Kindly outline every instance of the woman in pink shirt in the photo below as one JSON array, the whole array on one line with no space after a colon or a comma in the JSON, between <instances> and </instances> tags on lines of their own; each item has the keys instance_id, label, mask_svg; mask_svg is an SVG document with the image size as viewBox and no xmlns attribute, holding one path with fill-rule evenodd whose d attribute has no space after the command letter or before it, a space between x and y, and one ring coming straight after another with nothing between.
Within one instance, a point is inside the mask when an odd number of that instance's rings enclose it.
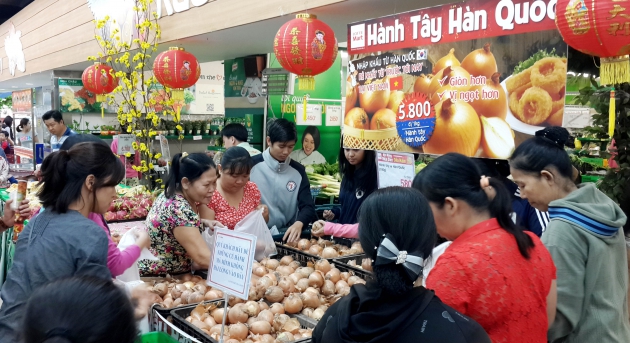
<instances>
[{"instance_id":1,"label":"woman in pink shirt","mask_svg":"<svg viewBox=\"0 0 630 343\"><path fill-rule=\"evenodd\" d=\"M359 224L338 224L321 220L320 220L312 224L312 235L318 237L329 235L335 237L340 237L358 239L358 232Z\"/></svg>"}]
</instances>

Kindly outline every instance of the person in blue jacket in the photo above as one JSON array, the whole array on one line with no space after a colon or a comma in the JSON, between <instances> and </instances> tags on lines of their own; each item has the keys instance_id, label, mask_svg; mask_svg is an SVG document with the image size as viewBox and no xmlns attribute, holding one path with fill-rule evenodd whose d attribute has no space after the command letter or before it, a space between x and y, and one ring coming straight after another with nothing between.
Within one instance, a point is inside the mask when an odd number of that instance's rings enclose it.
<instances>
[{"instance_id":1,"label":"person in blue jacket","mask_svg":"<svg viewBox=\"0 0 630 343\"><path fill-rule=\"evenodd\" d=\"M282 239L288 242L297 242L303 230L311 223L317 220L314 202L310 190L310 183L307 177L304 166L290 159L290 155L294 148L297 140L297 132L295 124L282 118L271 121L268 125L266 141L268 148L261 154L252 157L254 164L250 174L250 180L256 184L261 194L262 203L268 206L269 212L268 228L273 229L274 225L280 232L287 230Z\"/></svg>"},{"instance_id":2,"label":"person in blue jacket","mask_svg":"<svg viewBox=\"0 0 630 343\"><path fill-rule=\"evenodd\" d=\"M508 179L510 172L509 163L504 160L482 159L477 159L478 165L484 174L489 177L493 177L501 179L512 196L512 207L513 211L512 215L515 223L525 229L534 233L540 238L549 222L549 216L547 212L542 212L532 207L526 199L522 199L520 195L520 191L516 183Z\"/></svg>"}]
</instances>

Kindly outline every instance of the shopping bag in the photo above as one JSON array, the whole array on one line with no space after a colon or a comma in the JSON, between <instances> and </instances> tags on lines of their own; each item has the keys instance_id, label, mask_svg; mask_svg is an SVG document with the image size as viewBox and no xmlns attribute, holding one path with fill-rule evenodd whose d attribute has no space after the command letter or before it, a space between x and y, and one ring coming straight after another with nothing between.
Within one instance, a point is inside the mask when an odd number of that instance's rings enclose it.
<instances>
[{"instance_id":1,"label":"shopping bag","mask_svg":"<svg viewBox=\"0 0 630 343\"><path fill-rule=\"evenodd\" d=\"M140 281L139 268L136 262L121 275L116 278L125 283L129 282ZM136 239L133 233L133 231L138 229L134 227L126 232L122 237L118 245L118 249L122 251L131 245L135 244ZM152 254L147 248L142 249L140 256L138 260L143 260L145 259L155 261L160 260Z\"/></svg>"},{"instance_id":2,"label":"shopping bag","mask_svg":"<svg viewBox=\"0 0 630 343\"><path fill-rule=\"evenodd\" d=\"M255 258L258 261L277 253L276 247L271 234L262 214L264 210L258 209L249 214L235 225L234 231L251 234L257 236Z\"/></svg>"},{"instance_id":3,"label":"shopping bag","mask_svg":"<svg viewBox=\"0 0 630 343\"><path fill-rule=\"evenodd\" d=\"M214 232L211 228L207 227L206 227L204 231L202 232L202 236L207 245L209 250L212 252L214 248Z\"/></svg>"}]
</instances>

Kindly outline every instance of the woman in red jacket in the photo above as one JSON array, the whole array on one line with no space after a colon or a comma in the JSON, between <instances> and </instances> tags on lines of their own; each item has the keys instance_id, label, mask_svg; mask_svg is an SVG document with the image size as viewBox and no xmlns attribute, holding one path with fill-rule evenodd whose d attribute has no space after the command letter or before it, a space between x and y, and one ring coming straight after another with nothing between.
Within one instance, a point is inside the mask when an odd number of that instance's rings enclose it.
<instances>
[{"instance_id":1,"label":"woman in red jacket","mask_svg":"<svg viewBox=\"0 0 630 343\"><path fill-rule=\"evenodd\" d=\"M451 153L438 158L419 173L414 180L413 187L421 191L429 201L438 232L441 236L453 242L438 259L426 282L427 288L435 290L436 294L448 305L475 320L482 325L494 343L538 343L547 341L547 329L554 319L556 303L555 268L550 254L536 235L518 228L511 219L511 196L501 181L484 177L472 159L459 154Z\"/></svg>"}]
</instances>

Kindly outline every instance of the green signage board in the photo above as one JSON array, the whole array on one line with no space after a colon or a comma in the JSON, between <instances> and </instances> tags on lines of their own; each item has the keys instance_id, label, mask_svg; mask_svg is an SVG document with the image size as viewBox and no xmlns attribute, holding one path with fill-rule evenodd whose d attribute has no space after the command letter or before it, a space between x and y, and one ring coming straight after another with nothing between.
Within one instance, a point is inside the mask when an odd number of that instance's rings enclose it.
<instances>
[{"instance_id":1,"label":"green signage board","mask_svg":"<svg viewBox=\"0 0 630 343\"><path fill-rule=\"evenodd\" d=\"M245 69L244 58L236 58L238 59L226 60L224 62L224 69L225 81L224 85L225 93L225 97L241 97L241 91L244 85L247 78L246 77Z\"/></svg>"}]
</instances>

